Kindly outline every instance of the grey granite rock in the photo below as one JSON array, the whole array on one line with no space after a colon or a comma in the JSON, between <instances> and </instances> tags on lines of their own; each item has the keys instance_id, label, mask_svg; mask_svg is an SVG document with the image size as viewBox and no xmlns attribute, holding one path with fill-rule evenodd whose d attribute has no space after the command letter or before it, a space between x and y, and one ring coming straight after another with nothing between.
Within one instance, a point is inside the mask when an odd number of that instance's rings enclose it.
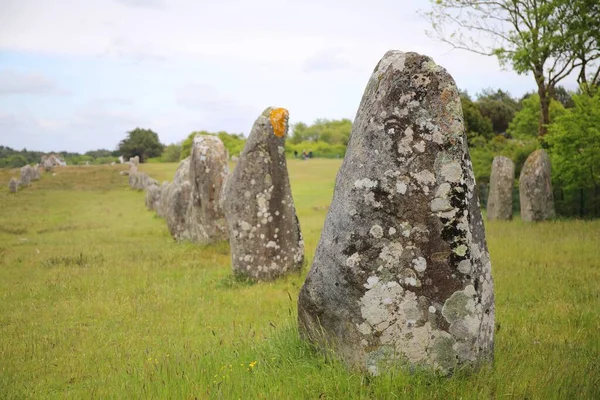
<instances>
[{"instance_id":1,"label":"grey granite rock","mask_svg":"<svg viewBox=\"0 0 600 400\"><path fill-rule=\"evenodd\" d=\"M298 302L299 330L304 337L328 354L333 353L353 368L377 374L391 365L402 366L408 369L431 368L447 374L464 365L476 366L490 362L493 357L494 313L494 295L490 261L479 204L473 192L475 183L464 131L463 116L458 91L452 77L430 58L419 54L390 51L379 62L369 81L356 116L344 161L338 173L333 197L311 269L301 290Z\"/></svg>"},{"instance_id":2,"label":"grey granite rock","mask_svg":"<svg viewBox=\"0 0 600 400\"><path fill-rule=\"evenodd\" d=\"M487 204L487 220L508 220L512 219L512 195L514 183L515 165L511 159L501 156L496 156L493 160L490 181L490 187Z\"/></svg>"},{"instance_id":3,"label":"grey granite rock","mask_svg":"<svg viewBox=\"0 0 600 400\"><path fill-rule=\"evenodd\" d=\"M12 177L9 182L8 186L9 190L11 193L15 193L18 191L20 184L19 180L17 178L13 177Z\"/></svg>"},{"instance_id":4,"label":"grey granite rock","mask_svg":"<svg viewBox=\"0 0 600 400\"><path fill-rule=\"evenodd\" d=\"M224 184L228 176L228 156L227 151L223 143L218 137L210 135L197 135L193 140L191 153L189 178L192 192L188 222L189 238L196 243L210 243L214 241L227 240L227 223L219 200L222 193Z\"/></svg>"},{"instance_id":5,"label":"grey granite rock","mask_svg":"<svg viewBox=\"0 0 600 400\"><path fill-rule=\"evenodd\" d=\"M281 108L267 108L256 120L234 170L226 184L223 195L223 206L228 223L232 257L232 269L235 274L258 280L271 280L292 271L298 271L303 264L304 246L291 192L284 149L288 112Z\"/></svg>"},{"instance_id":6,"label":"grey granite rock","mask_svg":"<svg viewBox=\"0 0 600 400\"><path fill-rule=\"evenodd\" d=\"M525 163L521 171L519 182L519 187L521 216L522 220L527 222L548 220L555 217L554 201L551 180L551 167L550 160L545 150L539 149L530 154Z\"/></svg>"}]
</instances>

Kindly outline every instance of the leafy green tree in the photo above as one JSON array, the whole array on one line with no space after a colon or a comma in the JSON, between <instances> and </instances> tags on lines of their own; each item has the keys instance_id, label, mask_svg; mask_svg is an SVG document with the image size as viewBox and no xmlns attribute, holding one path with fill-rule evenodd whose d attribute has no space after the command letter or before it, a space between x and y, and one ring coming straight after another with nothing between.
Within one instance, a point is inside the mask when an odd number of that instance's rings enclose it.
<instances>
[{"instance_id":1,"label":"leafy green tree","mask_svg":"<svg viewBox=\"0 0 600 400\"><path fill-rule=\"evenodd\" d=\"M473 145L473 140L476 138L482 138L485 140L491 139L493 135L493 128L492 123L489 118L483 116L481 112L477 106L466 92L461 92L460 95L461 102L464 118L465 130L467 133L467 138L469 145Z\"/></svg>"},{"instance_id":2,"label":"leafy green tree","mask_svg":"<svg viewBox=\"0 0 600 400\"><path fill-rule=\"evenodd\" d=\"M162 161L167 162L177 162L180 160L181 150L181 145L177 144L171 144L167 146L166 146L161 157Z\"/></svg>"},{"instance_id":3,"label":"leafy green tree","mask_svg":"<svg viewBox=\"0 0 600 400\"><path fill-rule=\"evenodd\" d=\"M600 184L600 88L590 95L584 94L573 95L575 106L556 117L555 121L549 128L549 133L546 140L550 147L550 152L554 177L564 189L585 188L594 188Z\"/></svg>"},{"instance_id":4,"label":"leafy green tree","mask_svg":"<svg viewBox=\"0 0 600 400\"><path fill-rule=\"evenodd\" d=\"M119 153L127 159L131 157L139 156L141 162L145 162L148 158L161 156L164 146L159 140L158 134L148 129L137 128L127 133L127 137L120 142L118 146Z\"/></svg>"},{"instance_id":5,"label":"leafy green tree","mask_svg":"<svg viewBox=\"0 0 600 400\"><path fill-rule=\"evenodd\" d=\"M498 0L492 1L470 0L430 0L432 7L431 11L425 14L431 22L433 29L432 35L458 49L462 49L485 55L496 56L502 65L511 65L514 71L520 74L531 73L536 82L540 99L540 119L538 125L538 136L545 136L550 119L550 100L557 84L575 70L586 76L586 68L592 65L600 56L598 36L600 15L598 0Z\"/></svg>"},{"instance_id":6,"label":"leafy green tree","mask_svg":"<svg viewBox=\"0 0 600 400\"><path fill-rule=\"evenodd\" d=\"M520 111L516 113L509 125L507 132L510 136L519 139L528 139L535 138L538 132L538 126L540 115L540 98L538 94L534 94L522 100L522 107ZM550 122L566 111L560 102L553 99L551 100L549 111Z\"/></svg>"},{"instance_id":7,"label":"leafy green tree","mask_svg":"<svg viewBox=\"0 0 600 400\"><path fill-rule=\"evenodd\" d=\"M304 139L304 133L307 129L307 125L303 122L299 122L295 124L292 127L293 132L290 141L291 144L297 144L303 141Z\"/></svg>"},{"instance_id":8,"label":"leafy green tree","mask_svg":"<svg viewBox=\"0 0 600 400\"><path fill-rule=\"evenodd\" d=\"M87 156L89 156L93 158L111 157L113 156L113 152L109 150L103 149L99 149L97 150L89 151L84 154Z\"/></svg>"},{"instance_id":9,"label":"leafy green tree","mask_svg":"<svg viewBox=\"0 0 600 400\"><path fill-rule=\"evenodd\" d=\"M510 96L510 94L500 89L494 91L490 89L487 89L478 94L476 103L482 115L491 121L493 132L496 134L500 134L505 133L510 122L519 108L518 102Z\"/></svg>"},{"instance_id":10,"label":"leafy green tree","mask_svg":"<svg viewBox=\"0 0 600 400\"><path fill-rule=\"evenodd\" d=\"M554 99L562 104L564 108L570 108L574 107L574 102L572 98L574 92L568 90L562 86L557 86L554 91L552 95L553 99Z\"/></svg>"},{"instance_id":11,"label":"leafy green tree","mask_svg":"<svg viewBox=\"0 0 600 400\"><path fill-rule=\"evenodd\" d=\"M239 155L245 146L246 140L242 134L231 134L224 131L221 131L217 133L211 133L207 131L194 131L188 135L188 137L182 142L180 159L184 159L190 156L193 140L196 135L211 135L219 137L230 155Z\"/></svg>"},{"instance_id":12,"label":"leafy green tree","mask_svg":"<svg viewBox=\"0 0 600 400\"><path fill-rule=\"evenodd\" d=\"M348 119L335 120L321 119L317 119L312 125L308 126L301 122L298 123L293 126L293 132L291 140L290 139L291 144L297 144L304 141L313 142L317 142L321 141L329 144L336 145L338 144L347 145L352 127L352 122Z\"/></svg>"},{"instance_id":13,"label":"leafy green tree","mask_svg":"<svg viewBox=\"0 0 600 400\"><path fill-rule=\"evenodd\" d=\"M24 155L18 154L12 154L8 159L7 165L12 168L18 168L27 165L27 159Z\"/></svg>"}]
</instances>

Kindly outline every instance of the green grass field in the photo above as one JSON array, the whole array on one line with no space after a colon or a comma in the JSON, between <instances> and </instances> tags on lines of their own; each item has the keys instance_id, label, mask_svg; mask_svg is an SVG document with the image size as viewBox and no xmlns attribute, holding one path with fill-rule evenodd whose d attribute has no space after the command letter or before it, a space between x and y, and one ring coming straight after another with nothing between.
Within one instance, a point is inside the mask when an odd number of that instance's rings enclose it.
<instances>
[{"instance_id":1,"label":"green grass field","mask_svg":"<svg viewBox=\"0 0 600 400\"><path fill-rule=\"evenodd\" d=\"M118 171L126 166L73 167L59 168L55 177L45 173L41 180L15 194L0 190L0 399L56 398L275 399L421 398L426 399L600 399L600 221L557 221L529 225L516 221L486 225L496 287L496 357L494 367L471 375L457 374L449 379L429 374L406 375L398 371L374 378L348 371L338 362L326 360L298 338L296 327L296 299L317 244L340 160L289 160L292 187L305 241L308 264L301 273L272 283L244 284L231 278L228 243L204 247L174 243L163 221L144 208L144 193L131 190ZM140 167L158 180L172 179L176 164L153 164ZM6 183L15 171L2 170L0 181Z\"/></svg>"}]
</instances>

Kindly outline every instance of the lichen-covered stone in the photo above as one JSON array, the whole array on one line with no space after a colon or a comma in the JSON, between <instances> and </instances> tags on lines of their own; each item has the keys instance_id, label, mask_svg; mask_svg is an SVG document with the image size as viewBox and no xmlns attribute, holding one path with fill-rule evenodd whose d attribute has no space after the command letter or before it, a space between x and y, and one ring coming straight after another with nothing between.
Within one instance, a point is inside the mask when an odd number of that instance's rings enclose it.
<instances>
[{"instance_id":1,"label":"lichen-covered stone","mask_svg":"<svg viewBox=\"0 0 600 400\"><path fill-rule=\"evenodd\" d=\"M187 227L187 221L188 211L191 200L191 185L189 181L190 157L181 161L176 171L174 179L168 187L166 193L162 193L165 198L165 207L164 212L167 226L172 237L177 241L189 240L190 236Z\"/></svg>"},{"instance_id":2,"label":"lichen-covered stone","mask_svg":"<svg viewBox=\"0 0 600 400\"><path fill-rule=\"evenodd\" d=\"M254 124L244 149L240 156L234 171L226 183L222 201L228 224L232 256L232 269L235 274L258 280L271 280L286 273L299 270L302 266L304 255L304 246L291 192L284 149L285 137L287 130L287 110L276 108L267 108L258 118Z\"/></svg>"},{"instance_id":3,"label":"lichen-covered stone","mask_svg":"<svg viewBox=\"0 0 600 400\"><path fill-rule=\"evenodd\" d=\"M40 173L40 168L39 164L35 164L32 168L32 180L39 180L41 176Z\"/></svg>"},{"instance_id":4,"label":"lichen-covered stone","mask_svg":"<svg viewBox=\"0 0 600 400\"><path fill-rule=\"evenodd\" d=\"M20 168L20 182L21 186L30 186L34 173L33 169L30 165L26 165Z\"/></svg>"},{"instance_id":5,"label":"lichen-covered stone","mask_svg":"<svg viewBox=\"0 0 600 400\"><path fill-rule=\"evenodd\" d=\"M139 165L139 156L134 156L136 157L130 157L129 162L129 163L131 167L136 167L136 169Z\"/></svg>"},{"instance_id":6,"label":"lichen-covered stone","mask_svg":"<svg viewBox=\"0 0 600 400\"><path fill-rule=\"evenodd\" d=\"M147 209L151 210L156 211L160 202L161 194L161 187L156 184L151 184L146 187L146 191L145 202Z\"/></svg>"},{"instance_id":7,"label":"lichen-covered stone","mask_svg":"<svg viewBox=\"0 0 600 400\"><path fill-rule=\"evenodd\" d=\"M129 183L131 188L138 190L144 190L148 185L150 179L148 175L144 172L132 171L130 169L129 178ZM153 182L157 183L156 181Z\"/></svg>"},{"instance_id":8,"label":"lichen-covered stone","mask_svg":"<svg viewBox=\"0 0 600 400\"><path fill-rule=\"evenodd\" d=\"M15 193L18 191L20 183L18 179L14 177L12 177L9 182L8 186L9 190L11 193Z\"/></svg>"},{"instance_id":9,"label":"lichen-covered stone","mask_svg":"<svg viewBox=\"0 0 600 400\"><path fill-rule=\"evenodd\" d=\"M167 211L168 207L168 193L171 182L165 181L161 184L160 190L161 194L155 210L157 215L162 218L166 218Z\"/></svg>"},{"instance_id":10,"label":"lichen-covered stone","mask_svg":"<svg viewBox=\"0 0 600 400\"><path fill-rule=\"evenodd\" d=\"M522 168L519 180L520 210L522 220L527 222L548 220L555 217L555 212L553 194L551 182L551 167L550 160L545 150L539 149L530 154Z\"/></svg>"},{"instance_id":11,"label":"lichen-covered stone","mask_svg":"<svg viewBox=\"0 0 600 400\"><path fill-rule=\"evenodd\" d=\"M487 204L487 216L488 220L508 220L512 219L512 194L514 182L515 165L511 159L501 156L496 156L493 161L490 179L490 187Z\"/></svg>"},{"instance_id":12,"label":"lichen-covered stone","mask_svg":"<svg viewBox=\"0 0 600 400\"><path fill-rule=\"evenodd\" d=\"M354 122L345 158L337 176L335 190L311 269L301 290L298 302L299 329L302 335L329 354L331 350L350 366L376 374L390 365L405 366L410 369L424 367L450 373L458 366L490 362L493 356L494 300L491 267L479 205L473 191L475 183L465 137L460 97L452 77L428 57L417 54L390 51L380 61L369 81Z\"/></svg>"},{"instance_id":13,"label":"lichen-covered stone","mask_svg":"<svg viewBox=\"0 0 600 400\"><path fill-rule=\"evenodd\" d=\"M52 172L55 166L65 166L66 164L58 155L54 154L49 154L47 155L43 155L41 158L41 164L43 168L44 168L46 172Z\"/></svg>"},{"instance_id":14,"label":"lichen-covered stone","mask_svg":"<svg viewBox=\"0 0 600 400\"><path fill-rule=\"evenodd\" d=\"M218 137L209 135L197 135L193 140L191 153L189 178L192 192L188 221L191 240L196 243L209 243L215 241L227 239L227 223L220 203L220 199L224 185L229 173L228 166L228 153L223 143Z\"/></svg>"}]
</instances>

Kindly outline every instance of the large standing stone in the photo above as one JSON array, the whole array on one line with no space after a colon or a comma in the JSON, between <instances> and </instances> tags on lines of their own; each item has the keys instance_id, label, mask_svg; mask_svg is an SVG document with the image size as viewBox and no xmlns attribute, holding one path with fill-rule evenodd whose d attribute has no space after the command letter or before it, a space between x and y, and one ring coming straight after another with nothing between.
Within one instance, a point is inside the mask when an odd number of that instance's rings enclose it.
<instances>
[{"instance_id":1,"label":"large standing stone","mask_svg":"<svg viewBox=\"0 0 600 400\"><path fill-rule=\"evenodd\" d=\"M300 269L303 263L304 246L291 192L284 150L288 114L287 110L280 108L267 108L256 120L233 173L227 181L223 195L224 209L228 224L232 256L233 273L259 280L270 280L288 272Z\"/></svg>"},{"instance_id":2,"label":"large standing stone","mask_svg":"<svg viewBox=\"0 0 600 400\"><path fill-rule=\"evenodd\" d=\"M41 176L40 173L40 166L39 164L35 164L33 167L33 173L32 180L39 180Z\"/></svg>"},{"instance_id":3,"label":"large standing stone","mask_svg":"<svg viewBox=\"0 0 600 400\"><path fill-rule=\"evenodd\" d=\"M46 155L41 156L41 163L44 169L48 172L52 172L55 166L65 166L66 164L58 155L54 154L50 154Z\"/></svg>"},{"instance_id":4,"label":"large standing stone","mask_svg":"<svg viewBox=\"0 0 600 400\"><path fill-rule=\"evenodd\" d=\"M164 181L161 186L160 190L161 194L156 208L156 212L159 217L166 218L168 207L168 193L171 183L167 181Z\"/></svg>"},{"instance_id":5,"label":"large standing stone","mask_svg":"<svg viewBox=\"0 0 600 400\"><path fill-rule=\"evenodd\" d=\"M223 187L228 175L228 156L227 151L223 143L218 137L209 135L197 135L193 140L191 153L189 178L192 188L192 195L188 221L191 240L196 243L209 243L214 241L227 239L227 225L224 214L219 201L222 193Z\"/></svg>"},{"instance_id":6,"label":"large standing stone","mask_svg":"<svg viewBox=\"0 0 600 400\"><path fill-rule=\"evenodd\" d=\"M146 207L150 210L156 211L159 207L160 200L161 196L161 187L156 184L151 184L146 187L146 192L145 201Z\"/></svg>"},{"instance_id":7,"label":"large standing stone","mask_svg":"<svg viewBox=\"0 0 600 400\"><path fill-rule=\"evenodd\" d=\"M34 172L30 165L26 165L20 168L20 184L23 186L30 186L34 173Z\"/></svg>"},{"instance_id":8,"label":"large standing stone","mask_svg":"<svg viewBox=\"0 0 600 400\"><path fill-rule=\"evenodd\" d=\"M474 192L474 178L465 136L460 98L453 78L430 58L419 54L390 51L380 61L369 81L356 116L344 161L338 173L333 198L311 268L297 302L301 335L326 351L332 350L350 366L377 374L391 363L411 368L426 367L449 373L457 366L488 362L493 358L494 298L490 262L479 205Z\"/></svg>"},{"instance_id":9,"label":"large standing stone","mask_svg":"<svg viewBox=\"0 0 600 400\"><path fill-rule=\"evenodd\" d=\"M543 149L539 149L530 154L525 163L521 171L519 182L520 210L522 220L527 222L548 220L555 217L555 212L553 195L551 181L551 167L550 160L547 154Z\"/></svg>"},{"instance_id":10,"label":"large standing stone","mask_svg":"<svg viewBox=\"0 0 600 400\"><path fill-rule=\"evenodd\" d=\"M130 157L129 164L130 162L130 167L135 167L137 171L137 167L139 166L139 156L134 156L136 157Z\"/></svg>"},{"instance_id":11,"label":"large standing stone","mask_svg":"<svg viewBox=\"0 0 600 400\"><path fill-rule=\"evenodd\" d=\"M501 156L497 156L493 159L490 181L490 187L487 204L487 216L488 220L508 220L512 219L512 194L514 182L515 165L511 159Z\"/></svg>"},{"instance_id":12,"label":"large standing stone","mask_svg":"<svg viewBox=\"0 0 600 400\"><path fill-rule=\"evenodd\" d=\"M169 231L174 239L178 241L190 240L191 239L187 225L188 212L191 200L191 185L189 181L190 157L181 161L176 171L174 179L169 186L166 192L161 195L165 196L165 217Z\"/></svg>"},{"instance_id":13,"label":"large standing stone","mask_svg":"<svg viewBox=\"0 0 600 400\"><path fill-rule=\"evenodd\" d=\"M8 186L11 193L15 193L18 191L19 187L19 180L14 177L12 177L9 182Z\"/></svg>"}]
</instances>

